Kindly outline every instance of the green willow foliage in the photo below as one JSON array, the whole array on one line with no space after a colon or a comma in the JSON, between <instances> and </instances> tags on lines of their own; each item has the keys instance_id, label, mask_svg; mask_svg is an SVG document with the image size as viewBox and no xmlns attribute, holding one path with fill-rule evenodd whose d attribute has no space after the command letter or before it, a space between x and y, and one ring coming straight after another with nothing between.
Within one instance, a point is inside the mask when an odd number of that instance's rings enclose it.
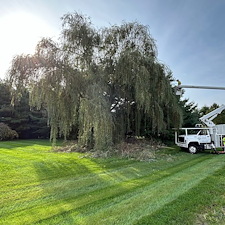
<instances>
[{"instance_id":1,"label":"green willow foliage","mask_svg":"<svg viewBox=\"0 0 225 225\"><path fill-rule=\"evenodd\" d=\"M44 39L39 42L34 55L21 55L14 58L9 75L9 80L16 94L26 88L30 91L30 104L41 108L44 104L47 108L49 121L51 128L51 139L55 140L60 133L66 137L75 125L78 129L78 139L81 144L93 149L107 149L116 141L121 140L126 132L132 131L137 135L146 134L146 130L153 134L157 134L172 126L179 126L181 119L181 111L178 105L178 101L171 88L172 75L165 65L158 62L156 45L147 27L136 23L125 23L121 25L97 30L92 25L90 19L77 13L62 16L62 31L58 44L50 39Z\"/></svg>"}]
</instances>

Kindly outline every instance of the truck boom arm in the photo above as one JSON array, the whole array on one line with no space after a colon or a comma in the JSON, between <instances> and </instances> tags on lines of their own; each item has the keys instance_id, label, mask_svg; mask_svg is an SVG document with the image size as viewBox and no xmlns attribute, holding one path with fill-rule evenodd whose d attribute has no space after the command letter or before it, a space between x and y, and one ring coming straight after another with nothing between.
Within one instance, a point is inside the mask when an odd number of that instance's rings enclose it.
<instances>
[{"instance_id":1,"label":"truck boom arm","mask_svg":"<svg viewBox=\"0 0 225 225\"><path fill-rule=\"evenodd\" d=\"M225 87L221 87L209 86L204 86L188 85L181 85L181 84L180 80L178 86L175 87L176 95L181 95L182 93L182 88L189 88L204 89L214 89L221 90L225 90Z\"/></svg>"},{"instance_id":2,"label":"truck boom arm","mask_svg":"<svg viewBox=\"0 0 225 225\"><path fill-rule=\"evenodd\" d=\"M225 87L221 87L209 86L203 86L189 85L179 85L179 88L190 88L205 89L214 89L221 90L225 90Z\"/></svg>"},{"instance_id":3,"label":"truck boom arm","mask_svg":"<svg viewBox=\"0 0 225 225\"><path fill-rule=\"evenodd\" d=\"M220 107L205 115L200 118L200 121L204 123L207 127L214 127L215 125L212 120L218 116L218 114L220 114L224 109L225 111L225 105L221 105Z\"/></svg>"}]
</instances>

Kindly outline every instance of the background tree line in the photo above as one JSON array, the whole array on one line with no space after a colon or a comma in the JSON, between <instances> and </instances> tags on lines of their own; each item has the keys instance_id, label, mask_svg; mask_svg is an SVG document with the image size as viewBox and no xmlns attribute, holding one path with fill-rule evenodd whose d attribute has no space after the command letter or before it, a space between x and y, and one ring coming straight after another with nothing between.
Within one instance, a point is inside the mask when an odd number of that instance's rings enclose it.
<instances>
[{"instance_id":1,"label":"background tree line","mask_svg":"<svg viewBox=\"0 0 225 225\"><path fill-rule=\"evenodd\" d=\"M10 90L10 86L5 81L0 81L0 116L1 130L3 130L3 124L6 124L8 127L17 132L18 136L11 136L17 138L27 139L34 138L49 138L49 133L50 129L47 123L47 113L45 109L37 110L33 108L30 108L29 103L29 95L28 91L24 92L19 101L15 101L13 105L11 103L12 100ZM11 139L10 135L6 136L2 139Z\"/></svg>"}]
</instances>

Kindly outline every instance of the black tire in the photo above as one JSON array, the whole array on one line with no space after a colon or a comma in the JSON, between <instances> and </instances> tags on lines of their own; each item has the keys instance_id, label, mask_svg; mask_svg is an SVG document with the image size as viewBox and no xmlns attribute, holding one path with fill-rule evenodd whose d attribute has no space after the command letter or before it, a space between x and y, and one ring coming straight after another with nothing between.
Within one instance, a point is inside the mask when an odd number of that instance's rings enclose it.
<instances>
[{"instance_id":1,"label":"black tire","mask_svg":"<svg viewBox=\"0 0 225 225\"><path fill-rule=\"evenodd\" d=\"M194 154L196 154L198 151L198 146L194 144L190 144L188 148L189 153Z\"/></svg>"}]
</instances>

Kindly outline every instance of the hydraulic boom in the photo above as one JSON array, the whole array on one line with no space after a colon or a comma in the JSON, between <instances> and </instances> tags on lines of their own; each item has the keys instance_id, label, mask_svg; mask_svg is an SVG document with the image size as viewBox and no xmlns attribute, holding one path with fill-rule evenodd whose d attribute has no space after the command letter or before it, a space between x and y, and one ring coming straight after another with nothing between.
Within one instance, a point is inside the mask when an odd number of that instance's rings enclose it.
<instances>
[{"instance_id":1,"label":"hydraulic boom","mask_svg":"<svg viewBox=\"0 0 225 225\"><path fill-rule=\"evenodd\" d=\"M221 105L220 107L203 116L200 119L200 121L204 123L207 127L211 128L215 126L214 122L212 120L216 118L218 115L219 114L224 110L225 110L225 105Z\"/></svg>"},{"instance_id":2,"label":"hydraulic boom","mask_svg":"<svg viewBox=\"0 0 225 225\"><path fill-rule=\"evenodd\" d=\"M205 89L210 89L221 90L225 90L225 87L221 87L209 86L203 86L187 85L179 85L179 83L177 87L176 85L176 95L181 95L182 93L182 88L190 88Z\"/></svg>"}]
</instances>

